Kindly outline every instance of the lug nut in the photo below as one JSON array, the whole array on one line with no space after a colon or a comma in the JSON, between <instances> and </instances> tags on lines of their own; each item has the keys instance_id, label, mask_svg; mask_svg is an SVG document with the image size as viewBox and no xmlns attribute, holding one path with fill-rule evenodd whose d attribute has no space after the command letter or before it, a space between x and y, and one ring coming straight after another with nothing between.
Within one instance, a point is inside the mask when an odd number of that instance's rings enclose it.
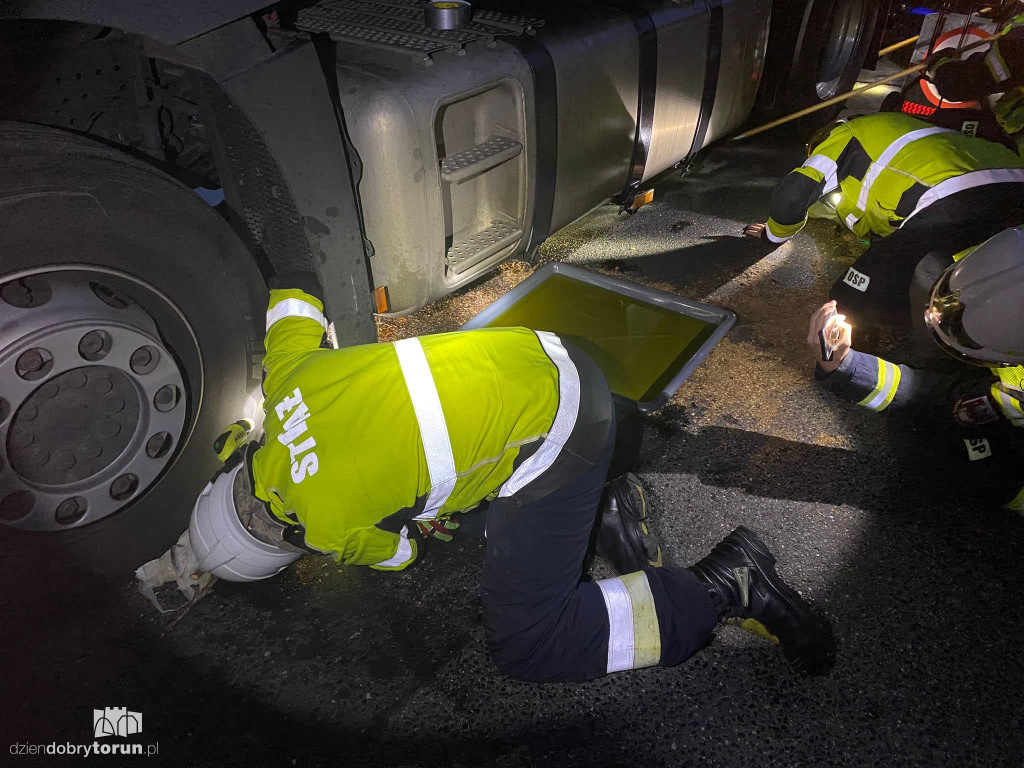
<instances>
[{"instance_id":1,"label":"lug nut","mask_svg":"<svg viewBox=\"0 0 1024 768\"><path fill-rule=\"evenodd\" d=\"M27 380L37 380L46 375L52 367L53 361L52 355L44 349L37 348L28 350L20 355L16 362L16 371L18 376Z\"/></svg>"},{"instance_id":2,"label":"lug nut","mask_svg":"<svg viewBox=\"0 0 1024 768\"><path fill-rule=\"evenodd\" d=\"M30 372L34 372L42 368L44 362L41 354L35 350L30 350L23 355L19 361L24 371Z\"/></svg>"},{"instance_id":3,"label":"lug nut","mask_svg":"<svg viewBox=\"0 0 1024 768\"><path fill-rule=\"evenodd\" d=\"M95 330L87 333L80 340L78 349L81 357L89 361L96 361L101 359L107 355L111 348L112 344L112 340L109 334L101 330Z\"/></svg>"},{"instance_id":4,"label":"lug nut","mask_svg":"<svg viewBox=\"0 0 1024 768\"><path fill-rule=\"evenodd\" d=\"M82 388L87 382L87 376L82 370L75 370L70 372L69 372L65 378L66 383L72 388L77 389Z\"/></svg>"},{"instance_id":5,"label":"lug nut","mask_svg":"<svg viewBox=\"0 0 1024 768\"><path fill-rule=\"evenodd\" d=\"M132 369L136 374L143 375L147 374L156 368L159 358L159 353L155 348L148 346L142 346L135 350L130 359L130 365Z\"/></svg>"},{"instance_id":6,"label":"lug nut","mask_svg":"<svg viewBox=\"0 0 1024 768\"><path fill-rule=\"evenodd\" d=\"M2 423L6 420L10 413L10 407L8 403L4 398L0 397L0 423Z\"/></svg>"},{"instance_id":7,"label":"lug nut","mask_svg":"<svg viewBox=\"0 0 1024 768\"><path fill-rule=\"evenodd\" d=\"M146 448L147 455L151 458L160 458L166 454L172 445L172 438L170 434L166 432L161 432L154 435L147 441Z\"/></svg>"},{"instance_id":8,"label":"lug nut","mask_svg":"<svg viewBox=\"0 0 1024 768\"><path fill-rule=\"evenodd\" d=\"M109 488L111 497L117 500L125 500L134 493L138 486L138 477L132 474L125 474L115 479Z\"/></svg>"},{"instance_id":9,"label":"lug nut","mask_svg":"<svg viewBox=\"0 0 1024 768\"><path fill-rule=\"evenodd\" d=\"M157 410L163 412L167 412L173 409L177 403L178 399L178 391L175 386L170 384L162 387L158 390L154 397L154 404Z\"/></svg>"},{"instance_id":10,"label":"lug nut","mask_svg":"<svg viewBox=\"0 0 1024 768\"><path fill-rule=\"evenodd\" d=\"M87 510L87 503L85 499L80 497L72 497L63 501L57 508L55 514L55 518L58 523L65 525L73 523L82 518Z\"/></svg>"}]
</instances>

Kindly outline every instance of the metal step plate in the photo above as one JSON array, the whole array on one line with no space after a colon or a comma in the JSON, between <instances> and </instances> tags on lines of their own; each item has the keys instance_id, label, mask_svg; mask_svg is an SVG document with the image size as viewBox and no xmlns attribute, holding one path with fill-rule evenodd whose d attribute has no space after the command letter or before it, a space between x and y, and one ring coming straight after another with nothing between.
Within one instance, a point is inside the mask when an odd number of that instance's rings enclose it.
<instances>
[{"instance_id":1,"label":"metal step plate","mask_svg":"<svg viewBox=\"0 0 1024 768\"><path fill-rule=\"evenodd\" d=\"M462 240L455 241L447 253L446 262L449 268L457 274L464 272L521 239L524 231L515 225L504 221L494 220L489 227Z\"/></svg>"},{"instance_id":2,"label":"metal step plate","mask_svg":"<svg viewBox=\"0 0 1024 768\"><path fill-rule=\"evenodd\" d=\"M401 50L429 54L452 48L459 48L472 41L506 35L518 36L543 24L542 20L536 18L474 9L472 20L460 30L434 30L425 25L423 3L419 0L324 0L300 11L296 23L297 29L317 33L327 33L334 40L340 42L362 41Z\"/></svg>"},{"instance_id":3,"label":"metal step plate","mask_svg":"<svg viewBox=\"0 0 1024 768\"><path fill-rule=\"evenodd\" d=\"M450 155L441 160L441 178L446 182L455 183L491 169L519 155L523 148L520 142L495 134L482 143L468 149Z\"/></svg>"}]
</instances>

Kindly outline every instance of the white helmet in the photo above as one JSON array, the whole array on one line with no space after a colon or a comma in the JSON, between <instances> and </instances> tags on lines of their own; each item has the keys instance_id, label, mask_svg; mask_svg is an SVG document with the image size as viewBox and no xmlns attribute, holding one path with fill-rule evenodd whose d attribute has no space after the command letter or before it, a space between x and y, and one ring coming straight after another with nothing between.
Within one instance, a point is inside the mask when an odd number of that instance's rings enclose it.
<instances>
[{"instance_id":1,"label":"white helmet","mask_svg":"<svg viewBox=\"0 0 1024 768\"><path fill-rule=\"evenodd\" d=\"M268 578L278 573L303 554L299 551L289 551L260 541L246 529L239 518L235 497L236 490L248 494L246 462L241 460L233 468L218 474L202 491L195 504L189 527L189 539L201 569L227 581L246 582Z\"/></svg>"},{"instance_id":2,"label":"white helmet","mask_svg":"<svg viewBox=\"0 0 1024 768\"><path fill-rule=\"evenodd\" d=\"M944 350L956 358L979 365L998 367L1024 365L1024 231L1018 227L1005 230L986 241L946 270L935 283L925 315L925 321L933 337Z\"/></svg>"}]
</instances>

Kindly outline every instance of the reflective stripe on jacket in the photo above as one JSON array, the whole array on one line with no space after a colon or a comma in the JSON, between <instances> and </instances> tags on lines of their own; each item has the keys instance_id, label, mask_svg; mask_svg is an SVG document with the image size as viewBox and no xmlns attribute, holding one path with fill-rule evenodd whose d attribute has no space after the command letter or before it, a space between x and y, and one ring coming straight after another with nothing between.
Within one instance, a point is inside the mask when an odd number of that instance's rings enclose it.
<instances>
[{"instance_id":1,"label":"reflective stripe on jacket","mask_svg":"<svg viewBox=\"0 0 1024 768\"><path fill-rule=\"evenodd\" d=\"M808 208L822 195L839 193L835 206L838 219L858 236L891 234L905 221L941 198L977 186L994 183L1017 182L1024 184L1024 161L1009 148L932 125L900 113L882 113L857 118L835 128L824 142L815 147L810 158L781 181L773 194L766 236L773 242L785 242L806 224Z\"/></svg>"},{"instance_id":2,"label":"reflective stripe on jacket","mask_svg":"<svg viewBox=\"0 0 1024 768\"><path fill-rule=\"evenodd\" d=\"M580 383L575 366L557 337L522 328L494 329L434 335L387 344L373 344L335 350L319 348L326 324L321 301L298 290L273 291L268 308L264 386L266 443L253 460L256 493L283 519L298 520L311 547L336 554L342 562L394 570L404 568L416 558L416 542L408 536L413 518L445 517L499 495L512 495L542 475L558 457L575 424L580 401Z\"/></svg>"}]
</instances>

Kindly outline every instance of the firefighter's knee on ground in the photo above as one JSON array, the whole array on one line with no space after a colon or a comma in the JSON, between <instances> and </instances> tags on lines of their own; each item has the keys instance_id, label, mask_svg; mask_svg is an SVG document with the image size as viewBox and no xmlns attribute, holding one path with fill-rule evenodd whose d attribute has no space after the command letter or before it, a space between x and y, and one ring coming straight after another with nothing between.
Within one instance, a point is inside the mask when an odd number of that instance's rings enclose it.
<instances>
[{"instance_id":1,"label":"firefighter's knee on ground","mask_svg":"<svg viewBox=\"0 0 1024 768\"><path fill-rule=\"evenodd\" d=\"M486 642L491 659L501 672L515 679L532 682L565 680L566 670L575 668L574 659L565 659L573 645L564 626L560 626L559 614L543 617L526 616L522 610L514 607L487 605L485 596L485 626Z\"/></svg>"}]
</instances>

